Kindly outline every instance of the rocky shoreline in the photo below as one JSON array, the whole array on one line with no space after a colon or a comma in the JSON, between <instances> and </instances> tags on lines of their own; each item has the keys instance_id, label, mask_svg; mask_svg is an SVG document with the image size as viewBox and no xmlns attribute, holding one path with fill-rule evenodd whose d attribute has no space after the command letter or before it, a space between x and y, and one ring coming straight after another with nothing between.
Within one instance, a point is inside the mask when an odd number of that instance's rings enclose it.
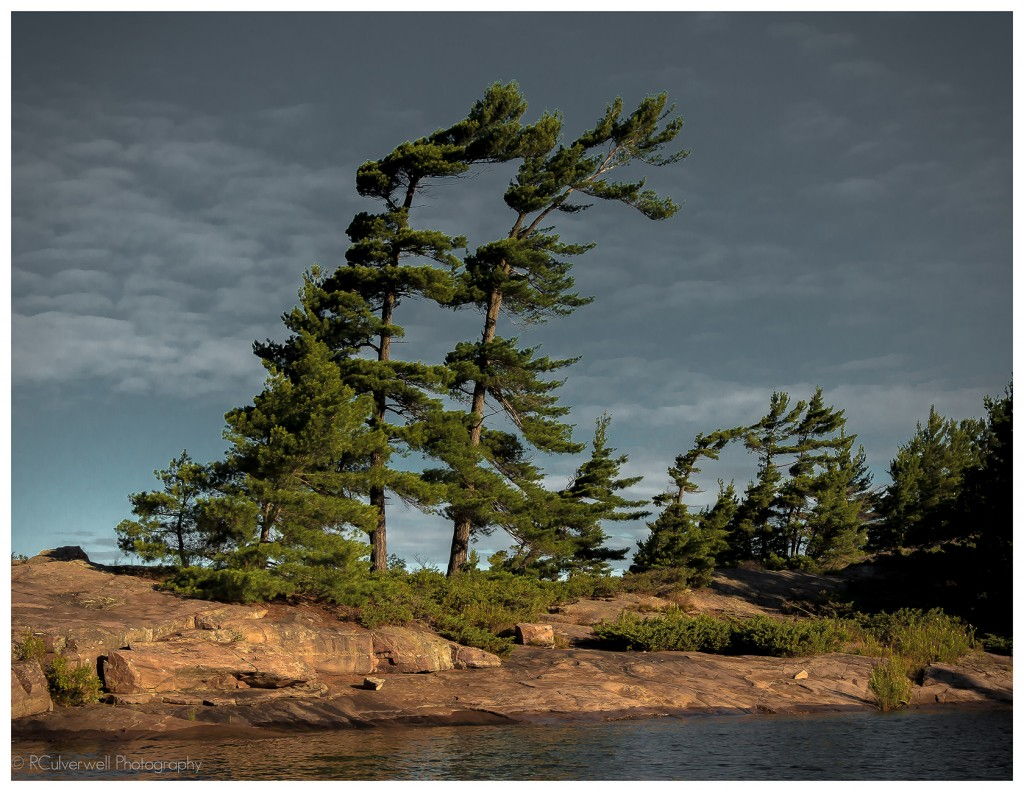
<instances>
[{"instance_id":1,"label":"rocky shoreline","mask_svg":"<svg viewBox=\"0 0 1024 792\"><path fill-rule=\"evenodd\" d=\"M38 659L12 665L12 732L14 739L46 739L70 736L121 739L167 735L203 739L210 734L274 735L298 730L424 725L467 725L584 720L608 720L702 713L805 713L874 708L867 681L875 658L837 653L807 658L714 655L685 652L614 652L586 647L587 623L606 611L630 607L630 601L579 603L550 616L549 623L562 648L522 645L503 660L476 648L461 646L419 627L385 627L368 630L314 606L244 606L185 599L153 590L153 581L76 560L62 561L68 552L34 558L12 567L12 640L16 643L29 633L45 642L47 651L96 668L105 685L104 703L75 707L53 707ZM1008 704L1012 702L1012 659L978 652L955 665L932 664L914 689L912 706L963 704ZM383 682L365 685L368 673Z\"/></svg>"}]
</instances>

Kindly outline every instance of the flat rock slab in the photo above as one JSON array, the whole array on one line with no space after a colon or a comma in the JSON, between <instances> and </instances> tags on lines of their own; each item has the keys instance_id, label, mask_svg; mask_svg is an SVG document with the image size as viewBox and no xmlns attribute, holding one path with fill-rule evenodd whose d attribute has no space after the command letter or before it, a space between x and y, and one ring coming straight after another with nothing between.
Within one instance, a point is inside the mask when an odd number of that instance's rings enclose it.
<instances>
[{"instance_id":1,"label":"flat rock slab","mask_svg":"<svg viewBox=\"0 0 1024 792\"><path fill-rule=\"evenodd\" d=\"M583 719L612 719L688 713L796 713L874 708L867 681L876 658L839 654L794 659L670 652L646 653L548 649L520 647L501 666L470 671L444 671L432 674L392 674L383 688L373 691L360 689L363 678L354 676L326 679L331 691L321 696L261 697L262 691L224 693L224 699L248 694L247 706L187 706L162 703L123 707L97 705L30 716L11 724L16 736L73 733L80 729L120 735L126 712L135 713L132 727L155 733L180 727L183 718L194 718L196 723L265 729L267 734L297 728L331 728L405 724L479 724L517 721L536 722ZM1012 686L1012 665L1004 658L976 654L955 667L983 677L987 688ZM978 702L976 690L951 688L945 702ZM800 670L808 670L808 679L792 679ZM945 682L916 690L935 691Z\"/></svg>"},{"instance_id":2,"label":"flat rock slab","mask_svg":"<svg viewBox=\"0 0 1024 792\"><path fill-rule=\"evenodd\" d=\"M267 609L249 606L231 605L186 599L153 589L154 581L126 574L115 574L83 561L55 561L46 556L42 562L11 565L12 606L11 611L12 639L16 641L27 631L42 637L49 651L64 653L83 661L91 661L110 650L126 646L132 641L152 641L196 626L197 619L206 619L209 623L262 617Z\"/></svg>"},{"instance_id":3,"label":"flat rock slab","mask_svg":"<svg viewBox=\"0 0 1024 792\"><path fill-rule=\"evenodd\" d=\"M281 688L315 679L316 672L292 653L275 646L242 643L222 644L200 640L181 639L173 641L149 642L133 642L130 650L112 650L102 666L106 687L111 693L129 694L196 689L224 690L244 687Z\"/></svg>"}]
</instances>

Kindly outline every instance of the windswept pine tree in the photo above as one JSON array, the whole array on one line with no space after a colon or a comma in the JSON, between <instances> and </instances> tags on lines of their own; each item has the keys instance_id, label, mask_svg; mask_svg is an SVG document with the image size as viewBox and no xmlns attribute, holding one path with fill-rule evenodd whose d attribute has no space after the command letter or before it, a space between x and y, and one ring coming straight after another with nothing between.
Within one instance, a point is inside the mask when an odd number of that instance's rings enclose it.
<instances>
[{"instance_id":1,"label":"windswept pine tree","mask_svg":"<svg viewBox=\"0 0 1024 792\"><path fill-rule=\"evenodd\" d=\"M806 405L798 423L793 430L789 446L779 445L775 451L782 454L795 454L795 458L788 468L789 478L780 488L775 505L778 529L775 535L775 543L770 552L788 558L799 556L807 550L808 537L804 525L810 503L817 500L819 493L828 489L819 478L825 467L833 462L831 454L849 452L848 445L854 441L840 434L845 425L845 412L825 404L822 389L818 387ZM853 506L853 512L859 512L859 507Z\"/></svg>"},{"instance_id":2,"label":"windswept pine tree","mask_svg":"<svg viewBox=\"0 0 1024 792\"><path fill-rule=\"evenodd\" d=\"M856 436L845 434L845 412L825 403L822 388L817 388L809 400L792 403L787 393L772 393L768 414L744 432L744 446L758 458L757 477L746 489L729 536L729 550L722 558L730 563L750 559L776 562L807 556L816 562L849 556L864 543L863 518L867 507L869 483L862 453L850 456Z\"/></svg>"},{"instance_id":3,"label":"windswept pine tree","mask_svg":"<svg viewBox=\"0 0 1024 792\"><path fill-rule=\"evenodd\" d=\"M751 558L765 558L780 545L780 537L776 535L772 519L783 477L775 461L790 451L789 442L798 425L807 403L799 401L791 409L789 394L775 392L771 395L769 411L763 418L747 430L744 437L744 445L758 460L756 479L748 486L742 500L730 538L729 559L735 561Z\"/></svg>"},{"instance_id":4,"label":"windswept pine tree","mask_svg":"<svg viewBox=\"0 0 1024 792\"><path fill-rule=\"evenodd\" d=\"M638 573L660 568L685 568L691 572L695 585L706 585L715 566L717 555L726 549L727 528L735 513L736 502L734 488L719 481L719 495L715 505L698 516L693 515L684 499L688 495L699 492L699 488L693 477L702 471L698 464L702 459L717 460L722 450L743 432L743 427L697 435L692 448L684 454L679 455L668 472L674 483L674 490L655 497L655 503L666 506L659 518L649 525L650 535L639 543L630 571Z\"/></svg>"},{"instance_id":5,"label":"windswept pine tree","mask_svg":"<svg viewBox=\"0 0 1024 792\"><path fill-rule=\"evenodd\" d=\"M482 245L468 258L456 304L477 307L484 315L480 341L459 343L446 360L454 372L453 392L469 401L469 444L478 450L484 464L501 467L488 445L485 426L487 398L510 420L529 447L548 452L573 453L581 449L571 438L571 427L561 421L568 409L559 405L554 392L561 382L546 378L574 361L538 357L535 348L518 346L518 339L499 337L497 327L501 312L531 323L567 314L589 301L574 291L569 258L585 253L592 245L566 244L545 224L554 212L577 213L591 204L570 202L574 196L617 201L633 207L651 219L664 219L677 212L677 205L645 188L645 181L610 181L609 173L634 161L660 166L680 160L687 152L662 155L663 148L674 140L682 126L662 94L643 100L635 111L624 117L621 99L614 102L594 127L568 144L559 144L562 127L560 118L550 113L523 131L515 150L523 161L503 198L515 216L506 238ZM499 481L483 478L467 469L453 468L451 479L462 490L447 509L454 525L448 572L453 575L465 565L471 533L487 526L487 513L505 494ZM463 461L480 466L467 456Z\"/></svg>"},{"instance_id":6,"label":"windswept pine tree","mask_svg":"<svg viewBox=\"0 0 1024 792\"><path fill-rule=\"evenodd\" d=\"M404 299L421 298L443 305L451 304L455 290L454 274L463 264L454 251L464 247L467 240L434 230L415 229L410 220L418 192L440 180L463 174L477 163L506 161L515 155L522 133L520 120L527 107L516 85L493 84L462 121L422 138L400 145L382 159L364 163L355 175L358 194L381 202L379 213L360 212L346 230L351 243L346 253L347 264L326 278L307 278L302 306L283 318L292 332L315 331L330 345L347 386L372 396L371 426L381 433L381 443L371 450L366 471L370 504L376 509L377 521L370 532L372 569L384 570L387 562L387 492L418 506L430 505L440 497L440 490L427 484L419 474L395 468L388 463L395 451L424 450L427 418L435 422L442 404L431 395L442 391L449 373L442 365L394 360L392 341L405 333L396 320L396 311ZM287 357L287 347L269 342L256 345L257 354L277 362Z\"/></svg>"}]
</instances>

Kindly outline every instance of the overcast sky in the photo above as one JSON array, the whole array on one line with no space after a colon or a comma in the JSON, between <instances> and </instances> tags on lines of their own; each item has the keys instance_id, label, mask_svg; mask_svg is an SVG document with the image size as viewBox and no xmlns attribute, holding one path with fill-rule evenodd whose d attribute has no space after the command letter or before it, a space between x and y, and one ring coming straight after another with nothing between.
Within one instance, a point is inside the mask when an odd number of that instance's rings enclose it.
<instances>
[{"instance_id":1,"label":"overcast sky","mask_svg":"<svg viewBox=\"0 0 1024 792\"><path fill-rule=\"evenodd\" d=\"M81 544L96 561L114 561L113 527L128 514L127 494L154 486L153 472L186 447L197 460L221 457L223 413L259 391L264 372L249 350L253 339L281 335L280 313L293 305L302 272L316 262L329 269L344 261L345 229L355 211L376 209L353 189L356 166L461 117L491 82L517 80L530 104L528 119L560 109L570 135L593 123L614 96L632 105L649 93L668 91L686 121L681 138L691 157L650 174L650 184L683 205L676 218L655 223L620 205L602 205L558 223L565 239L599 243L576 263L577 286L596 301L567 319L532 328L498 327L554 356L582 356L561 392L583 441L597 414L612 412L612 444L632 456L628 472L646 477L636 492L650 496L668 485L665 469L697 432L756 421L776 388L802 398L820 383L829 402L845 409L881 485L888 461L932 405L953 418L980 415L983 395L1001 392L1011 371L1011 19L1009 14L91 14L15 14L13 18L12 550L28 554L60 544ZM500 196L512 170L495 168L436 185L414 209L414 225L469 235L471 246L505 235L512 219ZM457 340L478 335L479 318L407 304L397 316L411 338L398 354L437 361ZM445 521L395 509L389 533L391 549L408 560L444 564L451 535ZM720 476L745 486L754 464L738 449L704 470L705 503ZM619 547L631 544L647 530L641 523L609 526ZM559 458L546 464L554 481L564 480L580 460ZM479 543L482 556L509 543L498 532Z\"/></svg>"}]
</instances>

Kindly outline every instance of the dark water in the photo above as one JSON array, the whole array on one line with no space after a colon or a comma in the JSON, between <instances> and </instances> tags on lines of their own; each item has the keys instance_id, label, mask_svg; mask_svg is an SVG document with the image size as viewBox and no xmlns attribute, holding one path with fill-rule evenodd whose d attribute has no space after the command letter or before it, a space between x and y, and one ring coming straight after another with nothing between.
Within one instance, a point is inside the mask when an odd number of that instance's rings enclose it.
<instances>
[{"instance_id":1,"label":"dark water","mask_svg":"<svg viewBox=\"0 0 1024 792\"><path fill-rule=\"evenodd\" d=\"M254 740L230 739L215 743L161 739L126 743L14 743L13 778L101 779L356 779L667 780L764 779L903 780L1010 779L1012 770L1011 710L999 709L799 716L707 716L589 724L406 728L338 731Z\"/></svg>"}]
</instances>

